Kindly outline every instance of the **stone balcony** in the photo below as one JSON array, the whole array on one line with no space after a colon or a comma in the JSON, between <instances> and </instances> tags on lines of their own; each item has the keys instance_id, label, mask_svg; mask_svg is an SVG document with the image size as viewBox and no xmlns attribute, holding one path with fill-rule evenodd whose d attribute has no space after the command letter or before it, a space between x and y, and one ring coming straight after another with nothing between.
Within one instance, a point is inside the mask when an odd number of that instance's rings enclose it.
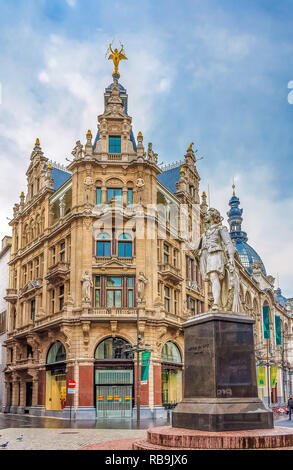
<instances>
[{"instance_id":1,"label":"stone balcony","mask_svg":"<svg viewBox=\"0 0 293 470\"><path fill-rule=\"evenodd\" d=\"M13 303L17 303L16 302L18 298L17 289L12 288L8 288L6 291L7 293L5 297L3 298L8 302Z\"/></svg>"},{"instance_id":2,"label":"stone balcony","mask_svg":"<svg viewBox=\"0 0 293 470\"><path fill-rule=\"evenodd\" d=\"M172 283L176 284L180 283L183 279L183 278L180 273L180 269L171 265L172 264L164 263L163 264L159 264L159 274L162 276L164 280L174 282Z\"/></svg>"},{"instance_id":3,"label":"stone balcony","mask_svg":"<svg viewBox=\"0 0 293 470\"><path fill-rule=\"evenodd\" d=\"M112 307L114 308L94 308L90 310L89 315L100 317L117 317L115 316L122 317L135 317L136 319L137 313L137 309L135 308L118 308Z\"/></svg>"},{"instance_id":4,"label":"stone balcony","mask_svg":"<svg viewBox=\"0 0 293 470\"><path fill-rule=\"evenodd\" d=\"M191 281L192 280L186 280L186 288L189 289L194 292L198 294L203 296L204 294L204 290L202 286L196 281L195 280Z\"/></svg>"},{"instance_id":5,"label":"stone balcony","mask_svg":"<svg viewBox=\"0 0 293 470\"><path fill-rule=\"evenodd\" d=\"M67 262L58 262L53 265L51 265L48 269L48 273L46 277L44 278L47 280L52 284L65 280L70 271L70 264Z\"/></svg>"}]
</instances>

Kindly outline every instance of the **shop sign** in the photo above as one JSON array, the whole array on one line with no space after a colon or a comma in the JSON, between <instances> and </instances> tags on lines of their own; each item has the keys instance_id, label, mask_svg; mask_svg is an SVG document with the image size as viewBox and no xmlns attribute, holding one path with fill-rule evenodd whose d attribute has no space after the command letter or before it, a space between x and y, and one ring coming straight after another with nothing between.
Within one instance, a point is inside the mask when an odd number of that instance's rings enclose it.
<instances>
[{"instance_id":1,"label":"shop sign","mask_svg":"<svg viewBox=\"0 0 293 470\"><path fill-rule=\"evenodd\" d=\"M142 352L141 361L141 384L147 384L149 372L150 357L151 353L150 351L144 351Z\"/></svg>"},{"instance_id":2,"label":"shop sign","mask_svg":"<svg viewBox=\"0 0 293 470\"><path fill-rule=\"evenodd\" d=\"M276 366L273 367L272 368L271 366L270 371L271 387L275 387L277 382L277 379L278 367Z\"/></svg>"},{"instance_id":3,"label":"shop sign","mask_svg":"<svg viewBox=\"0 0 293 470\"><path fill-rule=\"evenodd\" d=\"M258 386L261 387L265 387L266 385L266 368L263 366L258 366Z\"/></svg>"}]
</instances>

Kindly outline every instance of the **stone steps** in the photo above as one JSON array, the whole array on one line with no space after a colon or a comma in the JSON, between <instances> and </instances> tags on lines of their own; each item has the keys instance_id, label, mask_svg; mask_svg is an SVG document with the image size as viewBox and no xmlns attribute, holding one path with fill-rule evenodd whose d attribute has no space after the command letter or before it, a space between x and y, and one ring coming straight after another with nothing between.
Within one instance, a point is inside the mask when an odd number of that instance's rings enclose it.
<instances>
[{"instance_id":1,"label":"stone steps","mask_svg":"<svg viewBox=\"0 0 293 470\"><path fill-rule=\"evenodd\" d=\"M277 427L273 429L220 432L208 432L184 429L182 428L173 428L170 426L163 426L150 429L147 432L147 439L141 439L133 443L133 449L138 450L212 450L258 450L265 449L269 450L276 449L289 449L293 447L293 431L289 428Z\"/></svg>"}]
</instances>

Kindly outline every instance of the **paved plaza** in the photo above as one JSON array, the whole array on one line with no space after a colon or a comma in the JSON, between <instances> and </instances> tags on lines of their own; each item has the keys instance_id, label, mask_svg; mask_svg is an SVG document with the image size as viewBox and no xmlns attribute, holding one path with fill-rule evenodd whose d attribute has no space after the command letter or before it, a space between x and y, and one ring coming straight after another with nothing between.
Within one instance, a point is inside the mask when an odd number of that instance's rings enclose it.
<instances>
[{"instance_id":1,"label":"paved plaza","mask_svg":"<svg viewBox=\"0 0 293 470\"><path fill-rule=\"evenodd\" d=\"M8 441L8 445L5 449L0 448L1 453L10 450L77 450L87 446L102 443L109 442L108 450L111 449L110 441L116 440L123 444L123 440L138 439L146 438L146 430L151 427L163 425L168 423L160 421L141 420L140 429L137 429L137 425L135 420L113 420L105 422L91 421L86 422L80 421L81 422L52 418L34 417L22 415L6 415L0 413L0 445ZM293 429L293 421L289 421L287 418L275 421L275 426L289 427ZM22 434L24 439L20 441L16 439Z\"/></svg>"}]
</instances>

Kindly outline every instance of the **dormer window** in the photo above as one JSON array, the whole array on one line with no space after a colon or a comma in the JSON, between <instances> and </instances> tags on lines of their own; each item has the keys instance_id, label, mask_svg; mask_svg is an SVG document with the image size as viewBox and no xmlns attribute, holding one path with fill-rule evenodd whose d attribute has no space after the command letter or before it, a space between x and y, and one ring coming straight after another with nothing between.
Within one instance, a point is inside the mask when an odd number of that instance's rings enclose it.
<instances>
[{"instance_id":1,"label":"dormer window","mask_svg":"<svg viewBox=\"0 0 293 470\"><path fill-rule=\"evenodd\" d=\"M116 154L121 153L121 137L119 136L109 136L109 153L112 154Z\"/></svg>"}]
</instances>

